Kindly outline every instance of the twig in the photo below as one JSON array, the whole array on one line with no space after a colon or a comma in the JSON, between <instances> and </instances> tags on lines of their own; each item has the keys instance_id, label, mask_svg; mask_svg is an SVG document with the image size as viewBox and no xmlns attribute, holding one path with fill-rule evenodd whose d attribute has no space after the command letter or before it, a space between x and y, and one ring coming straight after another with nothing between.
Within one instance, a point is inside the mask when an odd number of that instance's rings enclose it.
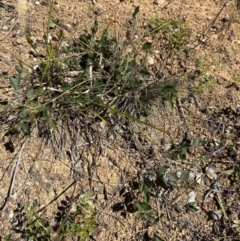
<instances>
[{"instance_id":1,"label":"twig","mask_svg":"<svg viewBox=\"0 0 240 241\"><path fill-rule=\"evenodd\" d=\"M165 5L160 9L162 10L167 9L168 6L173 2L175 1L173 0L170 1Z\"/></svg>"},{"instance_id":2,"label":"twig","mask_svg":"<svg viewBox=\"0 0 240 241\"><path fill-rule=\"evenodd\" d=\"M13 171L12 179L9 191L8 197L10 197L12 195L12 191L13 189L16 176L18 168L22 155L22 153L24 149L26 143L28 139L26 139L23 144L20 150L19 156L16 163L15 167Z\"/></svg>"},{"instance_id":3,"label":"twig","mask_svg":"<svg viewBox=\"0 0 240 241\"><path fill-rule=\"evenodd\" d=\"M53 234L53 240L56 241L60 240L59 234L61 230L66 223L68 219L70 211L71 211L72 206L74 202L74 197L77 184L77 181L74 182L73 190L71 196L68 210L64 215L63 219L61 223L57 229Z\"/></svg>"},{"instance_id":4,"label":"twig","mask_svg":"<svg viewBox=\"0 0 240 241\"><path fill-rule=\"evenodd\" d=\"M3 41L11 32L19 21L20 17L20 15L18 12L18 16L16 21L13 25L9 31L4 37L0 38L0 41Z\"/></svg>"},{"instance_id":5,"label":"twig","mask_svg":"<svg viewBox=\"0 0 240 241\"><path fill-rule=\"evenodd\" d=\"M227 213L221 200L220 195L217 190L215 193L216 202L217 201L220 207L224 217L226 220L229 220Z\"/></svg>"},{"instance_id":6,"label":"twig","mask_svg":"<svg viewBox=\"0 0 240 241\"><path fill-rule=\"evenodd\" d=\"M38 213L40 213L41 212L51 204L56 201L58 200L56 199L59 199L65 192L66 194L66 191L72 187L76 182L77 181L73 181L71 184L60 193L55 197L48 203L44 206L40 208L37 212Z\"/></svg>"},{"instance_id":7,"label":"twig","mask_svg":"<svg viewBox=\"0 0 240 241\"><path fill-rule=\"evenodd\" d=\"M198 37L198 42L196 46L194 47L197 47L202 41L202 39L204 39L211 28L215 23L226 6L231 2L233 1L228 1L226 2L225 2L220 10L214 18L207 27L203 31L199 38Z\"/></svg>"},{"instance_id":8,"label":"twig","mask_svg":"<svg viewBox=\"0 0 240 241\"><path fill-rule=\"evenodd\" d=\"M176 103L177 101L177 106L179 110L181 118L183 118L185 121L184 115L184 111L182 106L181 99L179 98L177 98Z\"/></svg>"},{"instance_id":9,"label":"twig","mask_svg":"<svg viewBox=\"0 0 240 241\"><path fill-rule=\"evenodd\" d=\"M11 180L10 186L8 190L8 192L3 204L0 208L0 210L3 210L8 201L12 194L12 192L14 185L15 180L17 171L22 155L22 153L24 149L26 143L28 139L26 139L23 144L20 150L19 156L16 162L15 167L13 170Z\"/></svg>"},{"instance_id":10,"label":"twig","mask_svg":"<svg viewBox=\"0 0 240 241\"><path fill-rule=\"evenodd\" d=\"M101 213L100 214L99 217L102 213L103 214L107 215L117 220L122 226L126 226L126 224L124 224L124 222L118 217L114 215L103 211L99 209L96 210ZM125 221L128 225L129 223L126 222L126 219Z\"/></svg>"}]
</instances>

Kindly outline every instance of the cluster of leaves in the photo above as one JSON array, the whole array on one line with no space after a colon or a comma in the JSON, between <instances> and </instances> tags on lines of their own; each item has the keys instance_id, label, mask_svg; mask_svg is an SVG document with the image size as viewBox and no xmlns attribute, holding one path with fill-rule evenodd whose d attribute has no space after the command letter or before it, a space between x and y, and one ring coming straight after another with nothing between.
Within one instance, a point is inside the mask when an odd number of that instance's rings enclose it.
<instances>
[{"instance_id":1,"label":"cluster of leaves","mask_svg":"<svg viewBox=\"0 0 240 241\"><path fill-rule=\"evenodd\" d=\"M173 144L170 150L169 151L169 156L174 160L185 160L186 158L190 148L197 148L205 145L208 142L205 140L203 140L197 137L192 140L193 141L184 139L181 143L177 144ZM201 158L202 163L203 162L208 160L210 158L208 157L203 155Z\"/></svg>"},{"instance_id":2,"label":"cluster of leaves","mask_svg":"<svg viewBox=\"0 0 240 241\"><path fill-rule=\"evenodd\" d=\"M153 197L157 197L156 193L156 189L157 187L161 187L165 189L169 188L168 187L167 183L165 181L164 176L167 170L168 170L168 166L163 166L153 173L151 173L151 176L153 176L153 178L148 178L150 177L150 173L147 173L145 180L141 183L139 187L139 191L143 194L143 201L141 202L136 202L136 206L141 215L147 220L151 222L155 222L155 217L153 213L151 212L152 208L150 204L150 198Z\"/></svg>"},{"instance_id":3,"label":"cluster of leaves","mask_svg":"<svg viewBox=\"0 0 240 241\"><path fill-rule=\"evenodd\" d=\"M58 42L49 41L50 24L52 19L51 14L53 6L51 5L48 22L47 30L44 36L46 49L45 57L38 53L37 47L28 37L28 41L32 48L35 56L39 58L40 63L33 67L27 68L22 65L17 69L18 75L10 78L10 81L15 90L15 94L18 100L15 104L10 104L11 111L5 113L11 113L10 129L15 129L19 130L27 137L29 137L34 127L38 127L39 133L44 133L50 135L58 127L59 123L71 119L77 118L83 122L92 123L98 121L103 121L106 123L112 123L113 118L118 125L121 120L139 121L139 117L143 115L148 115L151 111L153 104L160 100L173 100L177 94L177 84L172 81L152 81L150 73L147 68L145 59L138 61L136 56L140 52L145 52L146 57L152 46L151 42L146 42L138 49L136 53L131 53L127 51L132 42L128 41L119 42L118 38L109 36L108 28L105 28L99 35L99 21L96 19L91 29L91 34L83 34L73 41L68 48L62 49L64 34L60 28L57 38ZM134 25L139 8L137 7L133 13L129 22ZM69 77L70 73L75 73L74 76Z\"/></svg>"},{"instance_id":4,"label":"cluster of leaves","mask_svg":"<svg viewBox=\"0 0 240 241\"><path fill-rule=\"evenodd\" d=\"M64 223L60 226L60 230L56 231L56 227L54 225L42 218L36 210L35 206L29 203L23 211L24 215L24 227L25 228L21 229L22 237L32 241L39 240L43 241L54 240L61 240L65 237L77 237L81 241L88 240L92 231L94 231L97 225L96 218L97 213L94 208L91 204L91 197L86 195L81 197L77 200L76 205L72 207L67 217L68 218L64 217ZM11 240L11 235L9 235L7 240Z\"/></svg>"},{"instance_id":5,"label":"cluster of leaves","mask_svg":"<svg viewBox=\"0 0 240 241\"><path fill-rule=\"evenodd\" d=\"M138 53L145 53L146 57L152 48L152 43L148 42L142 43L136 51L128 52L129 47L132 47L132 40L119 42L116 37L111 37L107 27L99 35L99 20L95 20L90 34L83 34L73 41L68 48L63 49L62 45L64 38L64 34L60 27L57 37L57 43L49 40L50 24L52 20L53 0L49 12L47 31L44 36L46 49L45 57L38 53L37 47L28 37L28 41L32 48L35 56L39 58L40 62L37 66L30 67L30 71L22 65L17 69L18 75L9 79L15 90L15 95L19 101L12 104L13 109L10 120L10 129L20 129L25 137L30 137L34 127L42 128L44 126L45 133L51 135L58 126L58 123L78 118L88 129L93 122L100 121L111 124L113 119L118 121L125 120L138 121L142 124L153 126L139 121L139 117L148 115L151 111L152 105L158 102L168 100L172 103L178 92L177 83L171 79L166 82L160 79L153 80L145 62L146 58L139 60ZM153 180L145 179L140 186L140 191L143 195L143 201L135 203L140 214L146 218L152 224L156 219L151 206L151 198L157 198L157 188L169 189L167 181L185 185L188 181L189 172L184 171L179 179L175 173L167 173L168 167L164 166L153 172L156 178ZM183 50L189 37L189 33L187 29L180 27L185 23L181 20L162 21L156 18L153 22L153 30L150 34L160 34L164 36L164 47L168 57L172 56L172 50ZM76 210L70 214L70 221L63 226L59 234L62 239L66 234L77 235L83 238L87 238L88 233L94 229L96 225L94 218L96 213L91 211L90 216L82 218L84 226L75 221L82 215L83 208L89 209L88 205L80 200ZM33 207L26 210L28 223L26 235L33 240L48 240L52 234L48 223L38 216ZM140 8L136 7L129 22L130 26L134 26ZM185 158L188 146L181 146L180 157ZM156 233L153 240L162 240ZM75 73L74 76L69 77L69 73ZM41 129L38 133L44 133ZM61 123L61 128L65 124Z\"/></svg>"},{"instance_id":6,"label":"cluster of leaves","mask_svg":"<svg viewBox=\"0 0 240 241\"><path fill-rule=\"evenodd\" d=\"M175 171L170 171L171 167L166 165L159 168L155 171L151 171L147 172L143 176L143 182L139 186L139 190L143 197L143 201L139 201L135 203L140 215L141 216L151 223L155 222L157 219L155 213L156 213L151 205L151 198L155 198L155 199L159 198L157 193L159 193L161 188L166 190L175 187L173 186L181 187L187 189L189 186L189 170L183 170L180 175ZM190 147L197 148L202 146L206 144L206 141L202 140L199 138L195 138L191 141L184 141L178 145L173 146L169 153L172 159L177 160L182 160L186 159L186 156ZM187 203L185 206L186 209L191 212L195 212L199 210L194 207L194 203Z\"/></svg>"},{"instance_id":7,"label":"cluster of leaves","mask_svg":"<svg viewBox=\"0 0 240 241\"><path fill-rule=\"evenodd\" d=\"M169 172L169 166L163 166L153 172L145 173L143 182L139 185L139 190L143 197L143 201L136 201L135 205L138 211L138 216L144 218L150 226L156 222L162 219L156 214L157 212L153 207L151 199L157 199L159 198L158 194L161 188L165 189L165 190L169 189L172 184L170 183L174 183L182 185L187 185L189 181L189 170L184 170L179 178L175 172ZM157 233L154 233L153 241L163 240ZM189 204L185 205L186 208L191 211L194 210L190 202Z\"/></svg>"},{"instance_id":8,"label":"cluster of leaves","mask_svg":"<svg viewBox=\"0 0 240 241\"><path fill-rule=\"evenodd\" d=\"M89 201L89 196L88 198L82 197L80 197L78 201L74 211L71 211L67 222L65 223L60 231L59 237L61 238L67 236L65 235L70 235L74 236L79 237L79 240L82 241L86 240L90 237L90 233L95 230L97 225L96 218L97 213Z\"/></svg>"},{"instance_id":9,"label":"cluster of leaves","mask_svg":"<svg viewBox=\"0 0 240 241\"><path fill-rule=\"evenodd\" d=\"M175 54L181 50L182 51L187 51L191 48L190 44L190 40L189 35L190 37L190 32L188 28L186 28L184 19L178 18L180 19L174 19L166 21L157 18L152 20L152 32L155 33L160 33L162 36L165 51L167 52L168 56Z\"/></svg>"},{"instance_id":10,"label":"cluster of leaves","mask_svg":"<svg viewBox=\"0 0 240 241\"><path fill-rule=\"evenodd\" d=\"M147 220L152 222L156 220L155 219L154 215L150 212L149 212L152 208L150 205L150 199L151 197L158 198L157 193L159 189L157 188L162 188L166 190L166 189L170 188L169 183L174 183L182 186L187 185L188 185L189 179L189 171L187 170L182 171L180 177L178 177L177 173L168 171L169 170L169 166L163 166L156 170L155 172L151 174L151 176L155 177L150 179L150 177L149 172L146 176L145 180L140 184L139 189L140 191L143 195L143 202L136 202L136 206L138 210L139 210Z\"/></svg>"}]
</instances>

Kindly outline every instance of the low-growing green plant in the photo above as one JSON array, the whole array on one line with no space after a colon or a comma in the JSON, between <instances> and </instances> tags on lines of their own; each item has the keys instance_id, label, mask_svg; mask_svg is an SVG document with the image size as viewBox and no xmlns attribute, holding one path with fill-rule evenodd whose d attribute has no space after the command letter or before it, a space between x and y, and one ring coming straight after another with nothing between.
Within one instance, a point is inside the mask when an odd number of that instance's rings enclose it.
<instances>
[{"instance_id":1,"label":"low-growing green plant","mask_svg":"<svg viewBox=\"0 0 240 241\"><path fill-rule=\"evenodd\" d=\"M161 81L153 81L144 58L140 62L137 55L141 52L147 55L152 46L150 42L144 42L137 51L131 54L127 51L129 46L133 44L131 41L125 41L121 43L116 37L110 37L107 26L99 35L99 22L96 18L89 34L81 34L78 39L74 39L67 48L62 48L62 44L64 37L63 29L60 29L57 35L58 41L56 42L49 40L50 28L52 21L53 1L51 2L46 32L44 35L44 40L46 48L44 56L40 55L36 45L27 37L29 43L36 57L40 60L39 64L32 67L26 66L21 61L21 66L17 68L18 75L10 78L10 81L15 90L15 95L18 100L10 104L3 110L2 115L7 117L11 115L11 120L8 124L9 130L14 129L17 133L21 132L25 137L30 137L34 128L38 129L39 136L43 136L49 139L54 135L56 129L61 126L69 126L69 120L77 119L82 123L88 123L88 127L83 125L84 130L94 123L102 121L108 124L120 125L126 121L132 122L136 122L164 131L148 122L141 121L139 117L148 115L151 111L153 105L161 102L167 100L173 101L177 94L177 84L175 80ZM135 20L139 9L136 8L131 19L132 24Z\"/></svg>"},{"instance_id":2,"label":"low-growing green plant","mask_svg":"<svg viewBox=\"0 0 240 241\"><path fill-rule=\"evenodd\" d=\"M163 37L164 48L167 53L169 57L176 53L177 50L179 55L179 51L186 51L190 50L190 40L189 35L190 37L190 32L188 28L186 27L185 22L184 20L180 18L175 20L167 20L167 21L159 19L156 18L151 21L152 23L152 33L160 33Z\"/></svg>"},{"instance_id":3,"label":"low-growing green plant","mask_svg":"<svg viewBox=\"0 0 240 241\"><path fill-rule=\"evenodd\" d=\"M197 148L205 145L208 142L205 140L203 140L197 137L195 139L194 137L192 141L188 140L183 140L181 143L177 144L173 144L169 151L168 155L174 160L185 160L190 148ZM207 160L207 157L203 156L201 157L203 157L202 161Z\"/></svg>"},{"instance_id":4,"label":"low-growing green plant","mask_svg":"<svg viewBox=\"0 0 240 241\"><path fill-rule=\"evenodd\" d=\"M25 137L30 138L34 129L38 129L38 135L49 140L54 136L56 130L61 129L69 131L73 147L77 142L70 132L74 129L73 124L83 132L92 135L87 140L92 140L97 131L92 127L95 123L104 122L109 126L114 125L127 126L134 122L149 126L161 131L165 131L140 118L148 116L152 109L153 105L159 105L168 100L173 107L174 101L178 94L178 77L171 77L166 80L152 77L147 61L147 55L152 52L153 44L149 41L134 43L133 39L121 41L115 36L111 36L108 26L102 29L100 21L96 18L89 33L84 33L69 42L67 47L63 47L64 33L58 20L52 18L53 7L54 1L49 1L50 7L46 31L43 37L45 45L45 54L38 52L38 46L27 36L28 42L32 49L33 54L39 61L37 65L31 66L20 61L20 66L16 68L18 74L9 79L13 87L16 100L10 103L5 103L1 113L9 121L5 123L7 127L6 136L10 133L20 133ZM82 241L89 238L89 233L96 228L96 213L89 203L83 198L78 200L75 210L70 211L68 219L63 221L55 232L54 227L37 213L34 206L29 204L25 210L26 218L26 226L24 235L30 240L60 240L68 235L77 236ZM168 189L170 184L184 187L188 186L189 170L183 170L179 178L175 171L168 172L169 166L164 166L158 169L148 172L140 185L139 190L143 197L135 203L139 216L144 218L151 224L159 220L152 205L152 199L157 199L159 188ZM189 52L189 30L185 28L183 19L165 21L154 19L152 23L151 31L145 35L161 35L163 54L167 54L166 59ZM204 142L199 139L195 139L192 144L185 142L173 147L168 153L176 159L185 159L189 148L204 145ZM51 24L60 26L57 36L57 41L50 40ZM136 7L128 23L134 29L139 8ZM154 240L162 240L158 234L154 234ZM191 211L195 207L189 204L185 207ZM62 136L55 135L61 140ZM129 48L135 50L129 52Z\"/></svg>"},{"instance_id":5,"label":"low-growing green plant","mask_svg":"<svg viewBox=\"0 0 240 241\"><path fill-rule=\"evenodd\" d=\"M198 59L196 61L196 67L199 77L199 82L195 88L194 92L199 95L203 94L206 90L216 85L217 81L210 73L210 70L213 65L214 64L206 60Z\"/></svg>"},{"instance_id":6,"label":"low-growing green plant","mask_svg":"<svg viewBox=\"0 0 240 241\"><path fill-rule=\"evenodd\" d=\"M157 216L157 211L153 207L151 199L157 199L161 188L167 190L167 189L175 187L184 189L183 193L190 187L189 176L190 172L188 169L180 171L180 175L176 170L172 170L172 165L169 164L161 167L156 170L150 170L143 172L142 177L142 181L139 186L139 190L142 196L142 200L135 203L135 205L138 211L138 216L145 218L148 222L152 223L161 218ZM193 141L185 140L178 145L173 145L169 151L168 155L171 159L176 161L181 160L185 160L187 154L190 147L195 148L203 147L206 143L206 141L199 138L193 138ZM185 206L186 209L191 212L195 212L199 210L194 206L194 203L187 203ZM174 206L177 203L173 202Z\"/></svg>"},{"instance_id":7,"label":"low-growing green plant","mask_svg":"<svg viewBox=\"0 0 240 241\"><path fill-rule=\"evenodd\" d=\"M54 240L61 240L65 237L77 237L79 241L84 241L89 239L91 232L95 230L97 226L96 217L97 213L92 205L92 201L93 195L86 195L80 197L74 204L70 206L70 210L64 214L60 222L57 226L51 223L39 215L39 214L33 204L28 204L23 211L24 217L24 227L21 231L23 238L27 238L27 240L35 241L39 240L43 241ZM5 240L11 240L10 234Z\"/></svg>"}]
</instances>

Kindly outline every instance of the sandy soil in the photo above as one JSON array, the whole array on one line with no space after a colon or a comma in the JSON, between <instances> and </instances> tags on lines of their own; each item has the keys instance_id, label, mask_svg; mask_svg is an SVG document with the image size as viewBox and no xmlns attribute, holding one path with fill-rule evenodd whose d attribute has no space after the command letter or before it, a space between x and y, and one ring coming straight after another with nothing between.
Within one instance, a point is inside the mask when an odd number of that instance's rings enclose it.
<instances>
[{"instance_id":1,"label":"sandy soil","mask_svg":"<svg viewBox=\"0 0 240 241\"><path fill-rule=\"evenodd\" d=\"M181 95L173 109L167 106L155 111L149 121L169 131L175 143L181 143L189 132L189 136L208 140L209 145L204 149L191 149L185 161L175 162L167 158L166 151L172 141L163 134L148 128L140 129L138 135L144 140L143 145L146 150L152 149L151 155L140 155L135 148L125 148L125 140L121 137L111 144L105 139L102 143L104 151L96 156L87 143L81 150L84 155L85 175L77 185L77 194L95 191L94 205L98 211L98 228L93 232L91 240L152 240L153 233L158 233L165 241L178 240L240 240L231 238L237 235L237 229L223 219L215 221L209 217L209 212L220 208L213 195L204 200L205 195L214 183L218 183L220 196L230 219L240 222L240 200L238 183L232 182L233 173L223 174L238 163L240 142L239 137L240 98L239 91L239 65L240 48L239 15L235 1L228 1L206 0L194 1L176 0L172 1L158 0L135 0L129 1L85 0L75 1L56 0L52 18L60 20L67 40L78 36L89 28L97 14L103 27L109 25L110 33L124 39L129 33L128 21L136 6L140 7L136 29L136 33L130 33L142 38L151 19L157 18L165 20L183 18L191 33L191 39L198 39L199 43L194 52L186 61L182 60L181 64L172 62L166 65L170 74L177 75L181 65L187 73L194 73L184 84ZM22 143L3 136L4 132L1 137L0 160L0 221L0 239L11 233L12 240L22 240L19 234L12 229L16 226L16 209L30 202L35 204L37 210L44 210L43 217L52 221L60 201L71 195L71 187L65 191L73 182L70 176L70 160L65 152L56 159L49 145L40 156L37 151L41 145L41 141L36 138L26 143L21 160L12 196L4 206L15 164L21 152ZM37 59L28 52L31 48L24 36L29 35L40 51L44 51L43 36L46 24L49 5L46 0L38 1L22 1L2 0L0 4L0 99L13 99L13 92L8 77L16 74L17 58L31 65L36 64ZM158 211L161 221L149 226L144 222L136 218L135 213L129 210L129 204L133 204L138 193L134 186L134 182L139 182L142 170L152 167L157 168L168 163L172 163L172 169L182 171L187 169L194 173L203 175L200 183L193 181L188 189L173 187L165 192L158 202ZM196 203L200 211L193 214L185 210L183 206L187 203L188 195L192 190L197 194ZM205 169L213 166L217 174L217 180L210 180ZM184 88L198 85L200 94L190 95ZM14 152L5 149L6 143L10 143L14 142ZM202 154L210 154L210 160L206 162L201 161ZM158 57L154 56L155 62L153 67L159 68ZM54 40L57 27L54 26L51 38ZM178 210L172 204L176 199ZM155 39L155 51L158 46ZM197 76L200 68L202 73Z\"/></svg>"}]
</instances>

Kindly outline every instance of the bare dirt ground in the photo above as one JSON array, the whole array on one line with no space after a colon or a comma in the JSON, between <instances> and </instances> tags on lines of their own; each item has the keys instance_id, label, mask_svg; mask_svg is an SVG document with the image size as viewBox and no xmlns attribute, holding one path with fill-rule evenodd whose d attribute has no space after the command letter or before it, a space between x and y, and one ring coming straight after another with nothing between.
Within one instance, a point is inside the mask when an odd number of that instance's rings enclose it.
<instances>
[{"instance_id":1,"label":"bare dirt ground","mask_svg":"<svg viewBox=\"0 0 240 241\"><path fill-rule=\"evenodd\" d=\"M138 148L130 146L123 137L119 137L114 141L103 140L101 153L97 153L89 147L90 143L80 143L79 152L83 153L82 159L84 163L83 176L77 186L77 195L94 191L96 195L93 203L98 212L98 226L91 236L91 240L152 240L153 233L157 233L165 240L240 240L240 194L239 181L235 182L233 169L240 161L240 125L239 64L240 45L239 17L235 1L199 0L201 1L183 0L166 1L162 0L140 0L124 1L118 5L118 0L84 0L75 1L56 0L52 17L61 21L67 39L76 38L92 24L92 21L97 14L105 27L109 23L111 34L124 38L128 33L129 27L127 21L136 7L140 7L136 32L139 36L144 35L150 20L157 17L164 20L184 18L194 40L207 30L207 35L203 36L191 57L185 62L165 65L171 75L177 74L180 65L187 72L194 72L193 77L186 81L188 86L198 85L199 95L190 95L183 89L173 108L166 106L154 112L150 119L152 123L168 131L177 146L186 141L192 142L194 137L207 140L207 145L199 149L190 147L185 161L172 161L166 154L171 143L169 138L163 134L148 128L139 129L138 137L146 154L139 154ZM41 141L34 137L26 143L21 159L12 195L5 204L15 163L21 153L22 141L15 142L2 135L0 153L0 221L0 241L10 233L12 240L23 240L20 233L16 231L22 224L16 216L16 210L30 202L34 204L44 218L53 222L60 201L71 195L73 181L70 175L70 159L65 152L56 159L50 146L39 156L37 151L41 145ZM25 16L19 15L20 10L16 2L11 0L1 0L0 5L0 80L0 100L13 98L13 93L8 78L16 73L15 67L18 63L12 56L25 61L30 64L35 64L36 60L29 51L31 49L24 36L29 36L39 49L44 49L43 36L49 8L47 1L28 1ZM170 162L174 171L190 170L193 174L192 184L186 189L173 186L161 194L157 206L160 221L148 225L137 217L131 209L138 193L133 184L140 181L142 170L160 167ZM221 209L213 191L206 199L206 195L212 188L218 188L217 192L226 211L229 221L225 217L211 218L211 211ZM192 213L183 209L192 190L196 193L195 205L199 207L198 213ZM206 170L207 166L214 169L213 178ZM159 68L158 59L155 55L154 67ZM202 156L210 156L209 161L201 161ZM202 177L196 182L196 174ZM195 62L201 63L198 70ZM200 68L202 74L197 74ZM177 203L177 207L172 203Z\"/></svg>"}]
</instances>

